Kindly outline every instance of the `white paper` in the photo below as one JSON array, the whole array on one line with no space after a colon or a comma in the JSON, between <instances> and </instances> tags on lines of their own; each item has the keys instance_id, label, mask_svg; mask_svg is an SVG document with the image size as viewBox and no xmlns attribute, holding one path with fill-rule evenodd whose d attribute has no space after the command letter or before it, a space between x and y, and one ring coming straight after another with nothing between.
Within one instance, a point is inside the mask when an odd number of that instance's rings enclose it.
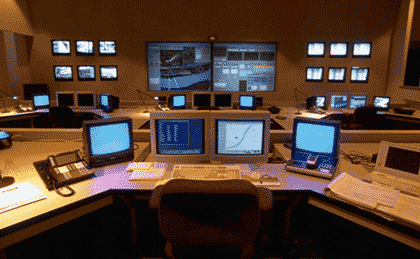
<instances>
[{"instance_id":1,"label":"white paper","mask_svg":"<svg viewBox=\"0 0 420 259\"><path fill-rule=\"evenodd\" d=\"M46 198L46 196L32 184L28 182L18 183L0 189L0 213L31 203L35 201L41 200Z\"/></svg>"},{"instance_id":2,"label":"white paper","mask_svg":"<svg viewBox=\"0 0 420 259\"><path fill-rule=\"evenodd\" d=\"M398 199L397 205L393 207L382 206L378 206L377 210L390 215L409 221L418 225L420 225L420 199L409 195L401 194L400 195Z\"/></svg>"}]
</instances>

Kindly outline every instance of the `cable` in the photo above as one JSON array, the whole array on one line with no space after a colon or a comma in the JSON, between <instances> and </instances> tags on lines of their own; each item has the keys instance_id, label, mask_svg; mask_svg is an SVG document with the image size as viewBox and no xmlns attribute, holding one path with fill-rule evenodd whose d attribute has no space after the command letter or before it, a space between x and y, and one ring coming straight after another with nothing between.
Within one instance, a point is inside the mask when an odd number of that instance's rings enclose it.
<instances>
[{"instance_id":1,"label":"cable","mask_svg":"<svg viewBox=\"0 0 420 259\"><path fill-rule=\"evenodd\" d=\"M348 154L345 152L341 150L340 149L339 153L344 156L344 159L351 162L353 164L360 164L365 167L366 170L371 171L374 169L375 165L376 164L372 162L371 157L360 152L355 150L350 150L350 152Z\"/></svg>"},{"instance_id":2,"label":"cable","mask_svg":"<svg viewBox=\"0 0 420 259\"><path fill-rule=\"evenodd\" d=\"M134 150L137 150L139 147L139 145L135 143L133 143L134 146Z\"/></svg>"}]
</instances>

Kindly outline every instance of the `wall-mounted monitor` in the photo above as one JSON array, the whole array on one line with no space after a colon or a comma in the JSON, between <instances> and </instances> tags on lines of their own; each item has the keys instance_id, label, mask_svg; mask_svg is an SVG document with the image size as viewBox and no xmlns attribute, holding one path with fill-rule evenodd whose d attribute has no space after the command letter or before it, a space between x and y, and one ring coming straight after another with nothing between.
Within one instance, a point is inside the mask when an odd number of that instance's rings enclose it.
<instances>
[{"instance_id":1,"label":"wall-mounted monitor","mask_svg":"<svg viewBox=\"0 0 420 259\"><path fill-rule=\"evenodd\" d=\"M350 82L353 83L366 83L368 82L369 72L369 68L366 68L352 67L351 72L351 77Z\"/></svg>"},{"instance_id":2,"label":"wall-mounted monitor","mask_svg":"<svg viewBox=\"0 0 420 259\"><path fill-rule=\"evenodd\" d=\"M52 55L56 56L57 55L71 55L71 49L70 40L54 39L55 40L51 40L52 48Z\"/></svg>"},{"instance_id":3,"label":"wall-mounted monitor","mask_svg":"<svg viewBox=\"0 0 420 259\"><path fill-rule=\"evenodd\" d=\"M365 42L363 43L354 43L353 48L353 58L371 58L372 44L371 42Z\"/></svg>"},{"instance_id":4,"label":"wall-mounted monitor","mask_svg":"<svg viewBox=\"0 0 420 259\"><path fill-rule=\"evenodd\" d=\"M363 95L353 95L350 97L350 101L349 108L352 109L357 109L357 108L366 106L367 100L367 96Z\"/></svg>"},{"instance_id":5,"label":"wall-mounted monitor","mask_svg":"<svg viewBox=\"0 0 420 259\"><path fill-rule=\"evenodd\" d=\"M373 106L379 108L377 109L383 111L387 111L389 110L390 102L390 97L388 96L374 96L373 101Z\"/></svg>"},{"instance_id":6,"label":"wall-mounted monitor","mask_svg":"<svg viewBox=\"0 0 420 259\"><path fill-rule=\"evenodd\" d=\"M348 96L346 95L331 95L330 103L330 107L333 109L346 109L347 107L348 100Z\"/></svg>"},{"instance_id":7,"label":"wall-mounted monitor","mask_svg":"<svg viewBox=\"0 0 420 259\"><path fill-rule=\"evenodd\" d=\"M344 67L330 67L328 73L328 82L335 82L344 83L345 81L346 68Z\"/></svg>"},{"instance_id":8,"label":"wall-mounted monitor","mask_svg":"<svg viewBox=\"0 0 420 259\"><path fill-rule=\"evenodd\" d=\"M43 109L51 107L50 106L50 99L48 94L36 94L32 96L32 104L35 110L39 109Z\"/></svg>"},{"instance_id":9,"label":"wall-mounted monitor","mask_svg":"<svg viewBox=\"0 0 420 259\"><path fill-rule=\"evenodd\" d=\"M213 91L236 91L243 92L254 91L275 92L276 64L277 43L220 43L218 42L213 44Z\"/></svg>"},{"instance_id":10,"label":"wall-mounted monitor","mask_svg":"<svg viewBox=\"0 0 420 259\"><path fill-rule=\"evenodd\" d=\"M227 108L231 108L232 106L232 98L231 94L215 94L214 97L214 106L218 107Z\"/></svg>"},{"instance_id":11,"label":"wall-mounted monitor","mask_svg":"<svg viewBox=\"0 0 420 259\"><path fill-rule=\"evenodd\" d=\"M100 40L98 41L99 51L99 55L102 56L116 56L117 52L116 45L116 41L114 40Z\"/></svg>"},{"instance_id":12,"label":"wall-mounted monitor","mask_svg":"<svg viewBox=\"0 0 420 259\"><path fill-rule=\"evenodd\" d=\"M211 99L212 97L213 96L209 93L194 93L193 98L193 108L205 107L206 106L208 107L212 105Z\"/></svg>"},{"instance_id":13,"label":"wall-mounted monitor","mask_svg":"<svg viewBox=\"0 0 420 259\"><path fill-rule=\"evenodd\" d=\"M54 66L54 77L55 81L73 81L73 79L72 66Z\"/></svg>"},{"instance_id":14,"label":"wall-mounted monitor","mask_svg":"<svg viewBox=\"0 0 420 259\"><path fill-rule=\"evenodd\" d=\"M323 80L323 68L321 67L307 67L306 72L306 81L309 82L322 82Z\"/></svg>"},{"instance_id":15,"label":"wall-mounted monitor","mask_svg":"<svg viewBox=\"0 0 420 259\"><path fill-rule=\"evenodd\" d=\"M81 56L93 56L94 54L93 45L93 41L91 40L77 40L75 41L76 51L76 55Z\"/></svg>"},{"instance_id":16,"label":"wall-mounted monitor","mask_svg":"<svg viewBox=\"0 0 420 259\"><path fill-rule=\"evenodd\" d=\"M32 100L32 96L35 94L45 94L49 95L49 88L47 84L23 84L23 92L24 100Z\"/></svg>"},{"instance_id":17,"label":"wall-mounted monitor","mask_svg":"<svg viewBox=\"0 0 420 259\"><path fill-rule=\"evenodd\" d=\"M325 43L321 42L309 42L308 44L307 57L311 57L315 58L320 57L324 57L325 55Z\"/></svg>"},{"instance_id":18,"label":"wall-mounted monitor","mask_svg":"<svg viewBox=\"0 0 420 259\"><path fill-rule=\"evenodd\" d=\"M211 43L203 42L147 42L148 80L149 91L211 91Z\"/></svg>"},{"instance_id":19,"label":"wall-mounted monitor","mask_svg":"<svg viewBox=\"0 0 420 259\"><path fill-rule=\"evenodd\" d=\"M240 95L239 98L239 109L243 109L254 110L256 107L256 100L255 96L251 95Z\"/></svg>"},{"instance_id":20,"label":"wall-mounted monitor","mask_svg":"<svg viewBox=\"0 0 420 259\"><path fill-rule=\"evenodd\" d=\"M171 109L186 109L186 96L185 94L182 94L178 95L172 95L169 97L168 106Z\"/></svg>"},{"instance_id":21,"label":"wall-mounted monitor","mask_svg":"<svg viewBox=\"0 0 420 259\"><path fill-rule=\"evenodd\" d=\"M334 43L331 43L330 46L330 57L339 58L343 58L347 57L348 45L348 43L342 43L344 42L339 43L338 42Z\"/></svg>"},{"instance_id":22,"label":"wall-mounted monitor","mask_svg":"<svg viewBox=\"0 0 420 259\"><path fill-rule=\"evenodd\" d=\"M78 76L78 80L81 81L94 81L96 80L95 71L95 66L77 66Z\"/></svg>"},{"instance_id":23,"label":"wall-mounted monitor","mask_svg":"<svg viewBox=\"0 0 420 259\"><path fill-rule=\"evenodd\" d=\"M61 106L74 107L76 103L76 94L72 92L56 92L56 100L57 106Z\"/></svg>"},{"instance_id":24,"label":"wall-mounted monitor","mask_svg":"<svg viewBox=\"0 0 420 259\"><path fill-rule=\"evenodd\" d=\"M101 81L113 81L118 80L118 77L117 66L100 66L100 75Z\"/></svg>"},{"instance_id":25,"label":"wall-mounted monitor","mask_svg":"<svg viewBox=\"0 0 420 259\"><path fill-rule=\"evenodd\" d=\"M77 92L76 94L76 98L77 108L86 109L96 109L96 93L90 92Z\"/></svg>"}]
</instances>

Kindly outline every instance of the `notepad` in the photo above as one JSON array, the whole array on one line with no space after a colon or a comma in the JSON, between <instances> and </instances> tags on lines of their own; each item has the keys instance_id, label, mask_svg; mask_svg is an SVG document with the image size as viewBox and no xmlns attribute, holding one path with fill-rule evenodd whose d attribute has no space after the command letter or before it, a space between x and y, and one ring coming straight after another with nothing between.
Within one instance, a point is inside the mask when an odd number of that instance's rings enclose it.
<instances>
[{"instance_id":1,"label":"notepad","mask_svg":"<svg viewBox=\"0 0 420 259\"><path fill-rule=\"evenodd\" d=\"M39 200L46 199L46 196L38 189L32 184L28 182L19 183L8 186L0 189L0 213L34 202Z\"/></svg>"},{"instance_id":2,"label":"notepad","mask_svg":"<svg viewBox=\"0 0 420 259\"><path fill-rule=\"evenodd\" d=\"M151 164L149 168L146 164L144 167L146 169L141 169L141 167L132 167L128 166L127 171L128 169L129 168L134 168L131 175L129 179L130 182L147 181L159 180L163 178L166 172L167 166L169 166L165 163L158 163L156 162Z\"/></svg>"}]
</instances>

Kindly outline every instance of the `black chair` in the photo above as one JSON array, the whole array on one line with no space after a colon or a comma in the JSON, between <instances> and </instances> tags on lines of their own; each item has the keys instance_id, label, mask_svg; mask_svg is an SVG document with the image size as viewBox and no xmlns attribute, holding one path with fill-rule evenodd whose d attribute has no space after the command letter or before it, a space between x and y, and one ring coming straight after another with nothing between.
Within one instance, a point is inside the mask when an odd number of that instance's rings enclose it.
<instances>
[{"instance_id":1,"label":"black chair","mask_svg":"<svg viewBox=\"0 0 420 259\"><path fill-rule=\"evenodd\" d=\"M54 127L61 128L80 128L82 127L82 123L80 119L78 118L70 107L60 106L49 107L49 112L52 126Z\"/></svg>"},{"instance_id":2,"label":"black chair","mask_svg":"<svg viewBox=\"0 0 420 259\"><path fill-rule=\"evenodd\" d=\"M382 116L377 114L378 108L376 107L370 106L366 106L364 107L360 107L355 110L353 120L357 126L361 129L377 130L390 128L385 125L385 121L382 117ZM393 125L387 125L391 127Z\"/></svg>"},{"instance_id":3,"label":"black chair","mask_svg":"<svg viewBox=\"0 0 420 259\"><path fill-rule=\"evenodd\" d=\"M166 241L165 251L169 258L255 258L256 244L264 246L268 243L269 229L269 217L273 204L272 192L266 188L256 187L248 181L242 180L207 181L178 179L173 179L153 191L149 204L152 209L158 209L159 227Z\"/></svg>"}]
</instances>

